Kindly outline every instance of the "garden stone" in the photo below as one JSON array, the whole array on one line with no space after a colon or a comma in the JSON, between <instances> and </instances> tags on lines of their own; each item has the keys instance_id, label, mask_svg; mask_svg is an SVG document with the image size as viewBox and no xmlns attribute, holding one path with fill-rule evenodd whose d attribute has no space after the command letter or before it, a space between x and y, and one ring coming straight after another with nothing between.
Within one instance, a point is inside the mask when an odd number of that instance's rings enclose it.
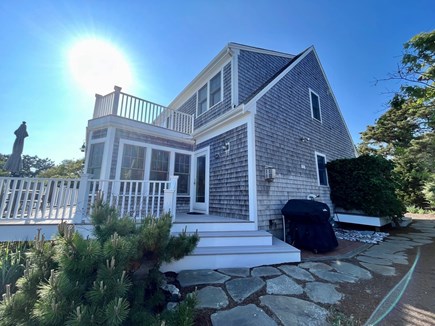
<instances>
[{"instance_id":1,"label":"garden stone","mask_svg":"<svg viewBox=\"0 0 435 326\"><path fill-rule=\"evenodd\" d=\"M277 268L270 266L260 266L262 267L257 267L252 269L251 274L252 276L257 277L264 277L280 275L282 274Z\"/></svg>"},{"instance_id":2,"label":"garden stone","mask_svg":"<svg viewBox=\"0 0 435 326\"><path fill-rule=\"evenodd\" d=\"M197 303L197 308L204 308L221 309L227 307L229 303L228 298L224 291L218 287L208 286L196 292Z\"/></svg>"},{"instance_id":3,"label":"garden stone","mask_svg":"<svg viewBox=\"0 0 435 326\"><path fill-rule=\"evenodd\" d=\"M218 271L227 275L232 276L241 277L245 277L250 276L250 269L248 268L222 268L224 269L219 269Z\"/></svg>"},{"instance_id":4,"label":"garden stone","mask_svg":"<svg viewBox=\"0 0 435 326\"><path fill-rule=\"evenodd\" d=\"M311 282L306 284L305 291L308 297L313 301L318 303L327 304L335 304L342 299L343 295L335 289L335 285L325 283L317 282Z\"/></svg>"},{"instance_id":5,"label":"garden stone","mask_svg":"<svg viewBox=\"0 0 435 326\"><path fill-rule=\"evenodd\" d=\"M369 263L360 262L361 265L375 273L385 276L392 276L396 275L394 267L378 265Z\"/></svg>"},{"instance_id":6,"label":"garden stone","mask_svg":"<svg viewBox=\"0 0 435 326\"><path fill-rule=\"evenodd\" d=\"M204 269L202 270L186 270L182 271L178 274L177 279L182 287L193 286L191 285L210 284L221 284L226 282L230 277L226 275L217 272L209 269Z\"/></svg>"},{"instance_id":7,"label":"garden stone","mask_svg":"<svg viewBox=\"0 0 435 326\"><path fill-rule=\"evenodd\" d=\"M353 276L336 272L323 270L313 270L312 273L316 275L318 277L329 282L334 282L332 283L339 282L344 282L355 283L357 280L357 278Z\"/></svg>"},{"instance_id":8,"label":"garden stone","mask_svg":"<svg viewBox=\"0 0 435 326\"><path fill-rule=\"evenodd\" d=\"M294 295L302 294L303 292L303 288L287 276L283 275L280 276L272 279L267 280L266 283L266 290L268 294Z\"/></svg>"},{"instance_id":9,"label":"garden stone","mask_svg":"<svg viewBox=\"0 0 435 326\"><path fill-rule=\"evenodd\" d=\"M345 274L349 275L358 279L361 279L368 280L372 278L372 274L367 270L355 265L350 263L337 261L337 262L332 263L332 267L339 272Z\"/></svg>"},{"instance_id":10,"label":"garden stone","mask_svg":"<svg viewBox=\"0 0 435 326\"><path fill-rule=\"evenodd\" d=\"M177 302L168 302L166 306L166 309L169 311L173 311L177 308L179 303Z\"/></svg>"},{"instance_id":11,"label":"garden stone","mask_svg":"<svg viewBox=\"0 0 435 326\"><path fill-rule=\"evenodd\" d=\"M387 266L391 266L392 265L392 261L388 259L377 258L375 257L369 257L362 255L356 257L358 261L374 264Z\"/></svg>"},{"instance_id":12,"label":"garden stone","mask_svg":"<svg viewBox=\"0 0 435 326\"><path fill-rule=\"evenodd\" d=\"M279 319L284 326L304 326L308 325L313 326L324 326L329 325L327 322L328 311L325 309L311 302L291 297L275 295L266 295L261 297L260 298L261 304L268 307Z\"/></svg>"},{"instance_id":13,"label":"garden stone","mask_svg":"<svg viewBox=\"0 0 435 326\"><path fill-rule=\"evenodd\" d=\"M291 265L282 265L278 267L278 268L284 272L284 273L293 278L296 279L303 281L313 281L315 280L313 276L307 271L297 266Z\"/></svg>"},{"instance_id":14,"label":"garden stone","mask_svg":"<svg viewBox=\"0 0 435 326\"><path fill-rule=\"evenodd\" d=\"M324 263L314 262L304 262L306 263L301 263L297 266L305 269L309 269L311 272L315 270L332 270L332 267Z\"/></svg>"},{"instance_id":15,"label":"garden stone","mask_svg":"<svg viewBox=\"0 0 435 326\"><path fill-rule=\"evenodd\" d=\"M169 301L179 301L181 297L180 291L179 290L175 285L167 283L166 281L163 281L163 283L160 287L163 291L168 292L171 296L171 300Z\"/></svg>"},{"instance_id":16,"label":"garden stone","mask_svg":"<svg viewBox=\"0 0 435 326\"><path fill-rule=\"evenodd\" d=\"M264 312L264 311L253 304L251 304L244 306L238 306L230 310L217 312L211 315L212 326L277 326L276 322Z\"/></svg>"},{"instance_id":17,"label":"garden stone","mask_svg":"<svg viewBox=\"0 0 435 326\"><path fill-rule=\"evenodd\" d=\"M235 302L239 303L243 301L251 295L259 290L263 287L265 283L261 278L257 277L249 277L245 278L234 279L229 281L225 284L228 292Z\"/></svg>"}]
</instances>

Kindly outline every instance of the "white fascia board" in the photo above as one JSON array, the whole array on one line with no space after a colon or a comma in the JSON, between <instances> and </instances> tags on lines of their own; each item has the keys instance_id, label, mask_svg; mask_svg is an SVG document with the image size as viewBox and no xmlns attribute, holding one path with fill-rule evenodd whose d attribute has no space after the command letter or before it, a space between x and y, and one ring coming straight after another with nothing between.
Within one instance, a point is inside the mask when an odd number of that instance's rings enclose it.
<instances>
[{"instance_id":1,"label":"white fascia board","mask_svg":"<svg viewBox=\"0 0 435 326\"><path fill-rule=\"evenodd\" d=\"M295 61L273 80L257 94L247 103L245 105L247 111L254 111L255 113L256 107L256 102L266 93L282 79L291 70L311 52L314 50L314 47L310 47Z\"/></svg>"},{"instance_id":2,"label":"white fascia board","mask_svg":"<svg viewBox=\"0 0 435 326\"><path fill-rule=\"evenodd\" d=\"M105 127L113 127L121 129L135 132L148 134L154 136L163 137L167 139L182 142L189 144L195 144L192 136L161 127L148 124L120 117L111 115L95 119L89 120L88 125L88 129L91 130L100 128Z\"/></svg>"},{"instance_id":3,"label":"white fascia board","mask_svg":"<svg viewBox=\"0 0 435 326\"><path fill-rule=\"evenodd\" d=\"M324 79L325 79L328 86L329 91L335 103L338 110L340 116L343 122L349 137L353 145L355 150L355 154L357 154L354 143L346 122L342 114L342 112L339 105L334 93L332 89L328 79L321 63L317 53L314 47L312 47L312 50L321 69Z\"/></svg>"},{"instance_id":4,"label":"white fascia board","mask_svg":"<svg viewBox=\"0 0 435 326\"><path fill-rule=\"evenodd\" d=\"M197 129L192 135L195 140L197 144L221 134L238 126L247 122L240 119L245 118L247 114L242 105L231 110L207 124Z\"/></svg>"},{"instance_id":5,"label":"white fascia board","mask_svg":"<svg viewBox=\"0 0 435 326\"><path fill-rule=\"evenodd\" d=\"M183 104L192 96L197 92L200 87L201 87L229 62L231 61L233 53L232 52L228 45L223 48L215 58L193 79L177 96L168 106L169 108L176 109Z\"/></svg>"},{"instance_id":6,"label":"white fascia board","mask_svg":"<svg viewBox=\"0 0 435 326\"><path fill-rule=\"evenodd\" d=\"M295 55L290 54L282 52L271 50L255 47L250 46L231 42L227 45L231 48L234 49L242 50L259 53L283 57L290 58L290 59L295 57Z\"/></svg>"}]
</instances>

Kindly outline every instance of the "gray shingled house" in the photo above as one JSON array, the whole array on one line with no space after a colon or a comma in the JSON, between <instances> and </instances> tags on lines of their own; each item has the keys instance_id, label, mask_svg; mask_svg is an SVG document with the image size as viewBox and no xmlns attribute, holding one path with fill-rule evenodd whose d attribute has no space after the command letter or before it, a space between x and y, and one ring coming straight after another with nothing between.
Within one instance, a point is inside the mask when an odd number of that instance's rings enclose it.
<instances>
[{"instance_id":1,"label":"gray shingled house","mask_svg":"<svg viewBox=\"0 0 435 326\"><path fill-rule=\"evenodd\" d=\"M315 50L312 46L298 55L294 55L233 43L229 43L168 106L162 106L121 92L121 88L115 86L115 91L105 96L96 95L94 114L87 127L87 148L85 168L92 178L113 183L105 188L108 198L118 198L117 204L121 211L134 217L146 213L169 209L173 215L173 232L184 230L200 232L201 242L195 253L176 265L167 265L168 269L250 266L300 260L300 252L276 238L282 238L282 222L280 210L289 199L314 196L331 206L325 162L355 156L354 145L338 105ZM157 201L164 197L165 203Z\"/></svg>"}]
</instances>

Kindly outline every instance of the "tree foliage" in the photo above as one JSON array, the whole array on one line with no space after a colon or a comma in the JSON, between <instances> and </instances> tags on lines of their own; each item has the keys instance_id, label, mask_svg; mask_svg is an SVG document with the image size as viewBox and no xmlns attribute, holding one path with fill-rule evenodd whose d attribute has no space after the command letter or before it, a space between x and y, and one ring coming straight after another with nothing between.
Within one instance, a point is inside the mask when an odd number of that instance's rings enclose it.
<instances>
[{"instance_id":1,"label":"tree foliage","mask_svg":"<svg viewBox=\"0 0 435 326\"><path fill-rule=\"evenodd\" d=\"M357 158L336 160L327 163L328 178L331 190L331 199L337 207L347 210L357 210L369 215L383 217L388 217L396 220L402 217L406 209L396 195L396 182L394 178L392 162L380 156L366 155L362 155Z\"/></svg>"},{"instance_id":2,"label":"tree foliage","mask_svg":"<svg viewBox=\"0 0 435 326\"><path fill-rule=\"evenodd\" d=\"M77 160L64 160L58 165L56 165L39 173L38 177L49 178L79 178L81 173L83 172L84 159L79 159Z\"/></svg>"},{"instance_id":3,"label":"tree foliage","mask_svg":"<svg viewBox=\"0 0 435 326\"><path fill-rule=\"evenodd\" d=\"M48 158L43 159L38 157L39 156L22 155L22 170L19 176L26 177L36 177L41 173L55 166L54 162ZM4 170L4 166L6 162L9 157L9 155L0 154L0 176L10 176L10 173L8 171Z\"/></svg>"},{"instance_id":4,"label":"tree foliage","mask_svg":"<svg viewBox=\"0 0 435 326\"><path fill-rule=\"evenodd\" d=\"M435 170L435 31L415 35L411 40L404 44L404 53L396 73L392 74L389 79L399 80L402 84L390 102L390 108L378 119L374 125L368 127L362 134L362 142L359 147L360 153L378 154L393 160L396 164L395 172L400 176L401 184L399 194L407 204L422 207L426 206L434 196L431 189L434 188L427 185L434 180Z\"/></svg>"}]
</instances>

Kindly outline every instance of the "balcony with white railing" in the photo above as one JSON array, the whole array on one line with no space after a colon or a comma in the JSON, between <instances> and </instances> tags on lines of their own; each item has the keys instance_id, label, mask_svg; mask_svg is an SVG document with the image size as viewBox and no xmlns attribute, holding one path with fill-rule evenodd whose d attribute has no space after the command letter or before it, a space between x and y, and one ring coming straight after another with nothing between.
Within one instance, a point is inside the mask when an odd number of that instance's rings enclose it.
<instances>
[{"instance_id":1,"label":"balcony with white railing","mask_svg":"<svg viewBox=\"0 0 435 326\"><path fill-rule=\"evenodd\" d=\"M186 134L191 134L193 131L193 115L186 114L140 98L121 92L121 87L115 86L115 91L104 96L96 94L95 104L93 118L98 118L110 115L117 116L165 128Z\"/></svg>"}]
</instances>

